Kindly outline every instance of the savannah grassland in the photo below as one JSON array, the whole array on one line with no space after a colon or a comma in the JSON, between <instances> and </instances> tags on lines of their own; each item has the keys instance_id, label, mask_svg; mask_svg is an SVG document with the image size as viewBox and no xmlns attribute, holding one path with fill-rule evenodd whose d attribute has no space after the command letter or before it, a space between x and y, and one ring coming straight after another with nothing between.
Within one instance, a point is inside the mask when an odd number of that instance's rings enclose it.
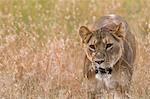
<instances>
[{"instance_id":1,"label":"savannah grassland","mask_svg":"<svg viewBox=\"0 0 150 99\"><path fill-rule=\"evenodd\" d=\"M101 16L114 13L122 16L126 19L130 26L132 32L135 36L137 41L137 55L136 61L134 67L134 71L132 83L132 95L133 99L150 99L150 0L0 0L0 99L86 99L87 96L86 91L86 87L82 74L83 60L84 56L79 37L78 30L81 25L86 25L90 27L95 20Z\"/></svg>"}]
</instances>

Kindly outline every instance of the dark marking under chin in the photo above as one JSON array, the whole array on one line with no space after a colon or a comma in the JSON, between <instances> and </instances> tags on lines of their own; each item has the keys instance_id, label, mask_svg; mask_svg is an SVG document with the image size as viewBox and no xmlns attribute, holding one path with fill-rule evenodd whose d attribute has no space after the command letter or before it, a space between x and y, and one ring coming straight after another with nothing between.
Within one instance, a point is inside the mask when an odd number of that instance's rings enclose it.
<instances>
[{"instance_id":1,"label":"dark marking under chin","mask_svg":"<svg viewBox=\"0 0 150 99\"><path fill-rule=\"evenodd\" d=\"M112 68L105 68L107 69L101 68L97 68L95 71L96 75L97 74L100 72L102 75L107 74L111 74L112 72Z\"/></svg>"}]
</instances>

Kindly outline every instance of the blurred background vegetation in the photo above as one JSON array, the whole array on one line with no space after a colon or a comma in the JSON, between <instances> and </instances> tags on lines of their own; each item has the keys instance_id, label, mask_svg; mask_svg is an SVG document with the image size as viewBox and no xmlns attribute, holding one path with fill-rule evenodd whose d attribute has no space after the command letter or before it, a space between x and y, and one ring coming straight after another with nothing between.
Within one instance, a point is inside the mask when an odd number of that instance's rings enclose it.
<instances>
[{"instance_id":1,"label":"blurred background vegetation","mask_svg":"<svg viewBox=\"0 0 150 99\"><path fill-rule=\"evenodd\" d=\"M136 96L140 99L149 99L150 93L150 61L150 15L149 11L150 7L150 0L0 0L0 98L3 99L58 99L85 99L86 95L85 88L82 84L83 80L82 74L83 56L83 51L80 44L80 40L78 34L78 29L81 25L85 25L90 26L95 20L101 16L111 14L118 14L126 19L131 29L132 33L136 36L137 44L137 61L135 64L135 72L133 76L133 86L134 96Z\"/></svg>"}]
</instances>

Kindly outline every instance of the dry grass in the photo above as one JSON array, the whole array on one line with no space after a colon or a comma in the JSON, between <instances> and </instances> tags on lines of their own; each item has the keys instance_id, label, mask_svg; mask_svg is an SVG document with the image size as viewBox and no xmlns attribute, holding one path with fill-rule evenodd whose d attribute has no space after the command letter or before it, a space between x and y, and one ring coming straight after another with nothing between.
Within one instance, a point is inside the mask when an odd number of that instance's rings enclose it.
<instances>
[{"instance_id":1,"label":"dry grass","mask_svg":"<svg viewBox=\"0 0 150 99\"><path fill-rule=\"evenodd\" d=\"M118 14L122 16L127 20L130 25L132 31L136 37L137 41L137 60L135 64L133 79L133 87L132 87L134 99L150 99L150 15L149 11L150 7L150 0L82 0L1 0L0 3L0 98L3 99L86 99L86 88L83 84L84 80L82 76L83 56L84 57L79 38L77 34L80 25L89 25L93 22L100 16L107 14L114 13Z\"/></svg>"}]
</instances>

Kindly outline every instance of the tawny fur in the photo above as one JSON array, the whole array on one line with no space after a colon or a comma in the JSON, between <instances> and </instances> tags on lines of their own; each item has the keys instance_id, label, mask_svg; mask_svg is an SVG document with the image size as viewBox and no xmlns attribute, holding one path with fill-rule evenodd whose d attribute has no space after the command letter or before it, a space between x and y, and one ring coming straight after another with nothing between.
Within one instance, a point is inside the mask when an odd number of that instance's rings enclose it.
<instances>
[{"instance_id":1,"label":"tawny fur","mask_svg":"<svg viewBox=\"0 0 150 99\"><path fill-rule=\"evenodd\" d=\"M122 17L115 15L110 15L108 16L104 16L102 17L94 23L92 30L89 30L87 27L83 26L80 28L79 33L82 40L84 50L86 54L85 56L83 72L85 77L87 78L89 90L89 98L96 98L98 94L99 95L101 95L98 97L103 97L105 93L106 94L107 94L104 99L107 97L116 97L113 99L125 99L129 98L127 94L130 86L131 78L132 80L133 68L133 64L135 59L136 51L136 47L134 35L131 33L129 27L127 23ZM116 46L121 49L117 52L114 51L118 51L117 50L113 50L114 52L112 52L114 56L107 54L109 55L104 57L106 57L106 60L109 56L111 57L115 57L114 60L115 62L117 59L117 61L113 66L113 71L111 76L111 80L106 81L102 80L102 81L96 79L95 76L95 67L93 67L92 63L94 63L93 60L94 58L98 58L102 56L100 55L96 55L94 54L101 53L106 53L105 50L103 50L101 43L95 43L99 50L95 50L95 52L91 53L93 52L89 51L89 47L87 47L91 44L95 44L92 42L102 42L106 39L110 41L117 42ZM105 32L108 33L110 32L115 39L112 40L112 37L106 34L105 33ZM103 35L101 31L105 31L104 32L105 37L104 38L100 35ZM107 62L111 62L108 64L112 64L113 58L112 59L110 58L111 59ZM114 31L114 35L113 33ZM113 92L113 96L112 94Z\"/></svg>"}]
</instances>

